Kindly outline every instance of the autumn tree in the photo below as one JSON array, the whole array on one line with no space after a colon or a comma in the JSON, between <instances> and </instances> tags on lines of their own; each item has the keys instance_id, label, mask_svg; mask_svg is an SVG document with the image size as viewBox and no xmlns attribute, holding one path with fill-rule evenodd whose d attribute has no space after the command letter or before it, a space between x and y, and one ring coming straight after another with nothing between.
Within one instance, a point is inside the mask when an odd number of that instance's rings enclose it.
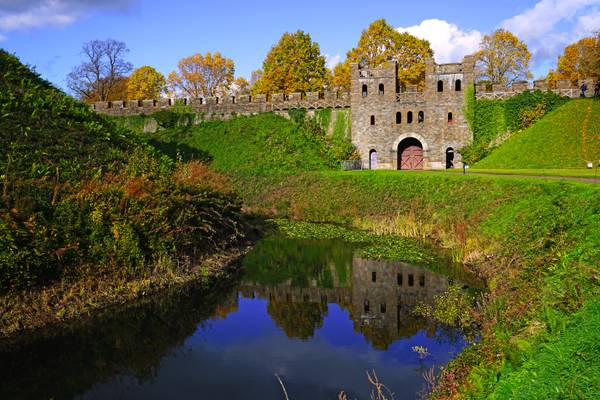
<instances>
[{"instance_id":1,"label":"autumn tree","mask_svg":"<svg viewBox=\"0 0 600 400\"><path fill-rule=\"evenodd\" d=\"M332 80L331 85L334 90L344 91L349 92L351 88L351 77L350 62L347 58L346 61L342 63L337 64L333 69L332 74Z\"/></svg>"},{"instance_id":2,"label":"autumn tree","mask_svg":"<svg viewBox=\"0 0 600 400\"><path fill-rule=\"evenodd\" d=\"M139 100L148 99L154 99L159 97L164 91L166 83L164 76L151 66L143 66L133 71L128 80L127 90L129 99Z\"/></svg>"},{"instance_id":3,"label":"autumn tree","mask_svg":"<svg viewBox=\"0 0 600 400\"><path fill-rule=\"evenodd\" d=\"M123 84L126 89L126 76L132 69L132 64L123 59L129 51L124 43L113 39L106 40L94 40L84 44L82 50L85 61L74 69L67 75L67 86L78 98L86 102L116 100L115 97L123 96Z\"/></svg>"},{"instance_id":4,"label":"autumn tree","mask_svg":"<svg viewBox=\"0 0 600 400\"><path fill-rule=\"evenodd\" d=\"M357 46L347 53L347 59L351 62L357 62L363 65L367 65L372 68L378 66L387 61L396 61L398 65L398 77L401 85L415 84L422 88L425 81L425 62L428 58L433 57L433 52L428 41L416 37L406 32L401 33L387 23L384 18L373 22L362 33Z\"/></svg>"},{"instance_id":5,"label":"autumn tree","mask_svg":"<svg viewBox=\"0 0 600 400\"><path fill-rule=\"evenodd\" d=\"M328 84L329 73L326 64L325 57L321 54L319 45L311 40L310 35L300 30L294 33L284 33L278 43L273 46L263 62L262 74L252 87L253 94L265 93L282 93L320 91Z\"/></svg>"},{"instance_id":6,"label":"autumn tree","mask_svg":"<svg viewBox=\"0 0 600 400\"><path fill-rule=\"evenodd\" d=\"M510 32L504 29L500 29L484 37L481 42L480 49L476 54L476 72L478 80L485 80L495 84L501 84L509 86L515 81L520 80L529 79L532 75L529 70L529 63L531 58L531 54L526 45Z\"/></svg>"},{"instance_id":7,"label":"autumn tree","mask_svg":"<svg viewBox=\"0 0 600 400\"><path fill-rule=\"evenodd\" d=\"M192 98L209 97L216 96L221 93L228 91L234 79L234 63L232 60L222 56L218 51L212 54L208 51L205 55L199 54L194 54L179 61L178 66L178 71L171 72L168 77L168 85L170 90L175 93L182 93Z\"/></svg>"},{"instance_id":8,"label":"autumn tree","mask_svg":"<svg viewBox=\"0 0 600 400\"><path fill-rule=\"evenodd\" d=\"M594 52L597 45L597 39L593 37L586 37L564 48L563 54L559 56L557 66L555 73L555 79L560 80L570 80L574 85L578 85L578 79L598 76L598 69L594 70L593 61Z\"/></svg>"},{"instance_id":9,"label":"autumn tree","mask_svg":"<svg viewBox=\"0 0 600 400\"><path fill-rule=\"evenodd\" d=\"M250 94L250 82L249 82L243 77L237 77L234 81L233 83L231 92L235 95L246 95Z\"/></svg>"}]
</instances>

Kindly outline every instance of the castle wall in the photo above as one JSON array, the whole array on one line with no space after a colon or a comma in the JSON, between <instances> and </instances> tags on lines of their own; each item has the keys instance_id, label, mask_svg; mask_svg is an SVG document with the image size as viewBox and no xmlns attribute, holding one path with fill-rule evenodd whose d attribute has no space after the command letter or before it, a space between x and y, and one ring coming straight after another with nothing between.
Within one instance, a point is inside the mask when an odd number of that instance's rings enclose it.
<instances>
[{"instance_id":1,"label":"castle wall","mask_svg":"<svg viewBox=\"0 0 600 400\"><path fill-rule=\"evenodd\" d=\"M397 67L395 62L389 62L375 69L360 68L358 64L352 64L352 86L351 97L353 142L361 153L363 166L368 168L371 151L377 151L377 169L398 169L398 147L404 138L414 138L420 141L423 147L424 169L443 169L446 165L446 151L449 147L455 150L468 144L472 136L462 111L464 100L464 89L473 83L473 70L474 62L471 57L466 57L463 63L437 65L431 59L427 63L425 86L421 92L414 86L407 86L403 91L398 90ZM384 84L384 93L380 95L379 84ZM458 154L454 160L455 165L460 163ZM366 84L367 96L362 94ZM438 84L442 84L441 91L438 90ZM400 121L396 118L400 112ZM376 123L372 124L372 115ZM412 113L412 121L408 115ZM449 121L449 113L453 115Z\"/></svg>"}]
</instances>

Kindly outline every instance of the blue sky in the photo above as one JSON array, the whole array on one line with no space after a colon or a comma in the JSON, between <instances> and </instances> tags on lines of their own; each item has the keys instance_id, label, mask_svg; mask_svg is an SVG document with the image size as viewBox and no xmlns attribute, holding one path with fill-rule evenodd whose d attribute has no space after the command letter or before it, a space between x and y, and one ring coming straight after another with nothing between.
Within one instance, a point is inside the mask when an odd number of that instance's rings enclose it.
<instances>
[{"instance_id":1,"label":"blue sky","mask_svg":"<svg viewBox=\"0 0 600 400\"><path fill-rule=\"evenodd\" d=\"M349 1L236 1L74 0L0 0L0 45L37 69L47 79L64 89L66 74L82 60L80 53L82 44L88 40L112 38L124 41L130 50L128 58L135 66L150 65L167 74L174 69L179 59L197 52L218 51L235 61L236 74L249 78L251 71L260 67L267 52L285 31L305 30L320 44L322 53L327 55L331 65L344 59L346 51L356 45L361 32L375 19L384 18L393 26L431 40L438 62L459 61L463 55L475 50L482 36L500 27L507 27L526 42L534 55L532 70L536 77L543 75L556 63L556 58L565 45L600 29L600 0L497 0L492 2L472 1L379 1L375 0Z\"/></svg>"}]
</instances>

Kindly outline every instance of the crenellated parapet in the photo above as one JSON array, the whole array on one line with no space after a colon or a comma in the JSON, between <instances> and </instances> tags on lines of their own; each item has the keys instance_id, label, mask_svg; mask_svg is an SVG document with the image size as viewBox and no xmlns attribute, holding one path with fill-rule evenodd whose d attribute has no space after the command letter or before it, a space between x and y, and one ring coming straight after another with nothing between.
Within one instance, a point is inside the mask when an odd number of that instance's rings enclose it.
<instances>
[{"instance_id":1,"label":"crenellated parapet","mask_svg":"<svg viewBox=\"0 0 600 400\"><path fill-rule=\"evenodd\" d=\"M204 114L208 116L214 115L218 117L233 114L251 114L276 111L284 111L297 108L313 109L334 108L350 108L350 96L348 92L329 91L325 92L317 92L281 94L273 94L269 95L263 94L252 96L248 95L196 98L189 99L184 98L179 101L190 107L194 112ZM151 100L107 101L94 103L92 107L96 112L116 116L141 115L148 115L161 110L173 107L177 99L163 98L164 99Z\"/></svg>"},{"instance_id":2,"label":"crenellated parapet","mask_svg":"<svg viewBox=\"0 0 600 400\"><path fill-rule=\"evenodd\" d=\"M588 87L585 97L593 97L593 91L594 82L592 78L580 79L577 85L573 85L570 80L560 80L556 81L555 87L551 88L549 83L546 79L539 80L535 80L532 85L527 81L519 81L515 82L509 87L499 84L492 85L485 83L476 83L475 88L476 99L505 99L524 92L541 91L551 91L562 96L573 98L579 98L581 94L580 87L585 82Z\"/></svg>"}]
</instances>

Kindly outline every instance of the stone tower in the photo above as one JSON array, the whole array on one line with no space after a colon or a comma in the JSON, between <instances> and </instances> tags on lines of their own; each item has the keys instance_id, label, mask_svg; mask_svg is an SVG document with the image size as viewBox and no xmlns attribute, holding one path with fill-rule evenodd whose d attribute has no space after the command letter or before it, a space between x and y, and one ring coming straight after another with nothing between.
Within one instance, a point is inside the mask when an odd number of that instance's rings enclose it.
<instances>
[{"instance_id":1,"label":"stone tower","mask_svg":"<svg viewBox=\"0 0 600 400\"><path fill-rule=\"evenodd\" d=\"M356 63L351 65L351 97L353 142L360 153L364 168L375 169L441 169L461 166L460 159L456 151L470 142L472 135L463 114L465 90L474 84L474 56L466 56L461 63L437 64L430 58L426 63L425 88L420 92L415 84L400 88L397 76L397 62L387 62L376 68L363 68Z\"/></svg>"}]
</instances>

